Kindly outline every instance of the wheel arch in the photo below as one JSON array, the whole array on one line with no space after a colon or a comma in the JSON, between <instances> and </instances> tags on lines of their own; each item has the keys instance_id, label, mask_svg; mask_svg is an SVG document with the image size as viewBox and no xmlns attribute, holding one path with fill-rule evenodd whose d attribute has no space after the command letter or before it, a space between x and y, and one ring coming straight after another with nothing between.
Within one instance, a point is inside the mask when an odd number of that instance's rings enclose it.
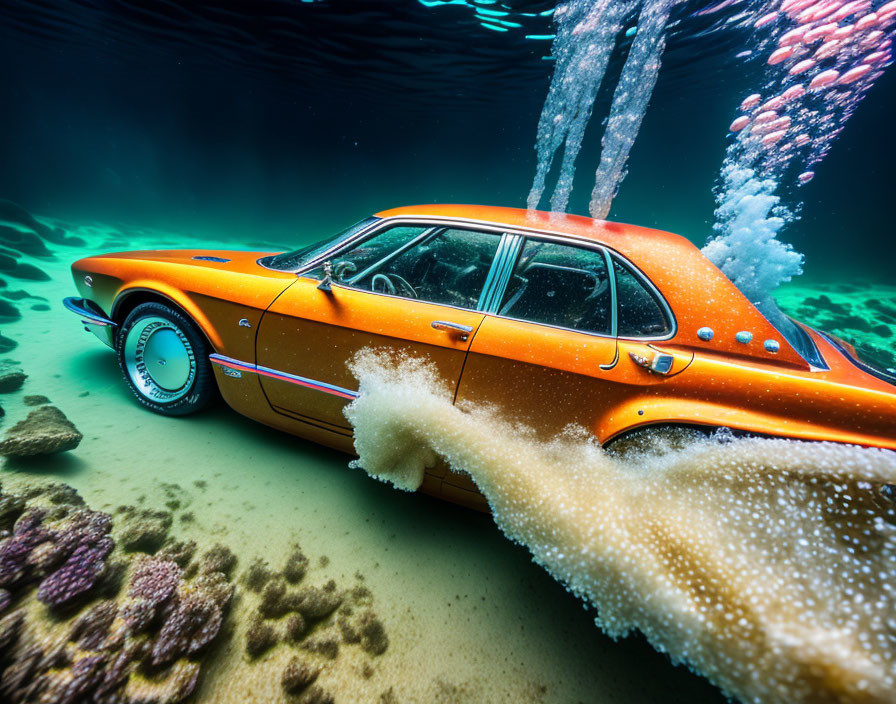
<instances>
[{"instance_id":1,"label":"wheel arch","mask_svg":"<svg viewBox=\"0 0 896 704\"><path fill-rule=\"evenodd\" d=\"M218 351L222 346L222 342L208 319L197 305L181 292L160 290L161 287L133 286L119 292L113 302L110 313L111 319L117 324L116 334L127 317L136 307L144 303L155 302L171 307L179 312L192 322L204 337L213 351Z\"/></svg>"}]
</instances>

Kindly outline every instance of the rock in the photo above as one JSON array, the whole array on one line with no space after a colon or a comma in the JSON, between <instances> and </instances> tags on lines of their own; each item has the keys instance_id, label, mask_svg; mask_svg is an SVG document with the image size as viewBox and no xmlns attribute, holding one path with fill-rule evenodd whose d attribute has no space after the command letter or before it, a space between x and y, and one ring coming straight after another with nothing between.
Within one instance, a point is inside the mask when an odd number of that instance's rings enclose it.
<instances>
[{"instance_id":1,"label":"rock","mask_svg":"<svg viewBox=\"0 0 896 704\"><path fill-rule=\"evenodd\" d=\"M320 673L321 668L317 664L306 662L297 657L293 657L287 665L281 676L281 683L284 690L287 694L293 695L298 694L306 690L317 678Z\"/></svg>"},{"instance_id":2,"label":"rock","mask_svg":"<svg viewBox=\"0 0 896 704\"><path fill-rule=\"evenodd\" d=\"M0 225L0 243L6 247L11 249L18 253L47 258L52 257L53 255L42 240L32 232L24 232L18 229L4 225Z\"/></svg>"},{"instance_id":3,"label":"rock","mask_svg":"<svg viewBox=\"0 0 896 704\"><path fill-rule=\"evenodd\" d=\"M119 539L124 550L129 552L138 551L153 553L160 549L166 540L172 521L171 513L166 511L156 511L145 509L139 509L132 506L122 506L117 510L123 520L119 535Z\"/></svg>"},{"instance_id":4,"label":"rock","mask_svg":"<svg viewBox=\"0 0 896 704\"><path fill-rule=\"evenodd\" d=\"M0 354L4 354L9 352L13 350L18 346L17 342L11 339L0 334Z\"/></svg>"},{"instance_id":5,"label":"rock","mask_svg":"<svg viewBox=\"0 0 896 704\"><path fill-rule=\"evenodd\" d=\"M23 400L24 404L30 407L37 406L46 405L50 403L50 399L45 396L41 395L26 395Z\"/></svg>"},{"instance_id":6,"label":"rock","mask_svg":"<svg viewBox=\"0 0 896 704\"><path fill-rule=\"evenodd\" d=\"M307 557L301 551L298 546L295 546L287 559L282 573L287 581L294 584L298 582L305 576L309 561Z\"/></svg>"},{"instance_id":7,"label":"rock","mask_svg":"<svg viewBox=\"0 0 896 704\"><path fill-rule=\"evenodd\" d=\"M10 393L16 391L21 388L27 376L18 366L17 364L13 363L8 360L0 361L0 393Z\"/></svg>"},{"instance_id":8,"label":"rock","mask_svg":"<svg viewBox=\"0 0 896 704\"><path fill-rule=\"evenodd\" d=\"M70 451L78 446L83 436L58 408L51 406L42 406L30 412L26 419L16 424L8 430L4 439L0 444L0 455L8 457L28 457Z\"/></svg>"},{"instance_id":9,"label":"rock","mask_svg":"<svg viewBox=\"0 0 896 704\"><path fill-rule=\"evenodd\" d=\"M270 624L260 618L256 618L252 623L246 633L246 653L252 658L256 658L263 654L277 643L279 639L276 629Z\"/></svg>"},{"instance_id":10,"label":"rock","mask_svg":"<svg viewBox=\"0 0 896 704\"><path fill-rule=\"evenodd\" d=\"M0 300L0 323L7 323L15 321L21 318L21 313L15 305L4 300Z\"/></svg>"}]
</instances>

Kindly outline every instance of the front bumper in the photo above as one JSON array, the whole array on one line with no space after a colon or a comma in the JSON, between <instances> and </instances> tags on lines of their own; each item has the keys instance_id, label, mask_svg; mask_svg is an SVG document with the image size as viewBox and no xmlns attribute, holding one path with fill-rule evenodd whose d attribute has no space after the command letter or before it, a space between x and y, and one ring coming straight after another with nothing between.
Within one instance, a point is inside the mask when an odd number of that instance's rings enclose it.
<instances>
[{"instance_id":1,"label":"front bumper","mask_svg":"<svg viewBox=\"0 0 896 704\"><path fill-rule=\"evenodd\" d=\"M98 306L88 299L71 297L67 297L62 301L65 308L79 316L85 330L92 333L105 344L114 349L114 330L117 324L106 316Z\"/></svg>"}]
</instances>

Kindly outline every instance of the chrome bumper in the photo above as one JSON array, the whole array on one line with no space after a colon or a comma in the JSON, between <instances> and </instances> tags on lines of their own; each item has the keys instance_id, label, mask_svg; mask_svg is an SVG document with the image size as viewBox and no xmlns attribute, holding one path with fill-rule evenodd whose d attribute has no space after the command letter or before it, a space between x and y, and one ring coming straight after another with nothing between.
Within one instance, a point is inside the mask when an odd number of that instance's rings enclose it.
<instances>
[{"instance_id":1,"label":"chrome bumper","mask_svg":"<svg viewBox=\"0 0 896 704\"><path fill-rule=\"evenodd\" d=\"M66 309L78 315L85 330L92 333L105 344L114 349L113 332L117 324L105 316L97 305L86 299L80 298L68 297L63 300L63 304Z\"/></svg>"}]
</instances>

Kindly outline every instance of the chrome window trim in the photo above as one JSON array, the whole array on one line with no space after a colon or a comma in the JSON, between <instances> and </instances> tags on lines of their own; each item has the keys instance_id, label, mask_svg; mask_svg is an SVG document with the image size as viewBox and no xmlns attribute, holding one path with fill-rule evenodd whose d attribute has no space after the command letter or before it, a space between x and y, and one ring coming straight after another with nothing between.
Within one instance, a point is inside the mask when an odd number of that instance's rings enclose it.
<instances>
[{"instance_id":1,"label":"chrome window trim","mask_svg":"<svg viewBox=\"0 0 896 704\"><path fill-rule=\"evenodd\" d=\"M629 259L609 246L578 235L534 228L502 225L491 222L447 216L426 216L399 215L374 219L369 226L338 246L326 251L314 260L292 271L276 270L285 273L293 273L297 276L303 276L328 258L355 245L362 239L374 236L381 230L392 226L404 224L421 226L430 225L436 226L444 225L495 233L503 235L519 235L522 243L528 238L541 239L598 250L609 256L616 256L631 268L657 297L668 316L671 324L671 331L664 336L621 337L590 332L502 316L480 308L466 308L423 301L419 301L458 310L479 312L501 318L608 339L612 338L630 341L662 341L674 338L678 332L677 320L670 306L656 285ZM419 300L359 289L354 290L405 300ZM613 284L615 289L615 270L613 270ZM342 281L337 286L348 288ZM500 244L496 258L501 251ZM616 314L616 306L614 306L614 319Z\"/></svg>"},{"instance_id":2,"label":"chrome window trim","mask_svg":"<svg viewBox=\"0 0 896 704\"><path fill-rule=\"evenodd\" d=\"M504 246L495 259L495 267L496 275L491 289L481 302L479 310L491 314L496 314L513 269L518 258L523 238L515 233L504 233L502 240Z\"/></svg>"},{"instance_id":3,"label":"chrome window trim","mask_svg":"<svg viewBox=\"0 0 896 704\"><path fill-rule=\"evenodd\" d=\"M476 310L481 311L485 310L490 299L495 285L496 278L499 274L502 267L509 237L508 233L502 233L498 247L486 277L479 299L477 303Z\"/></svg>"}]
</instances>

